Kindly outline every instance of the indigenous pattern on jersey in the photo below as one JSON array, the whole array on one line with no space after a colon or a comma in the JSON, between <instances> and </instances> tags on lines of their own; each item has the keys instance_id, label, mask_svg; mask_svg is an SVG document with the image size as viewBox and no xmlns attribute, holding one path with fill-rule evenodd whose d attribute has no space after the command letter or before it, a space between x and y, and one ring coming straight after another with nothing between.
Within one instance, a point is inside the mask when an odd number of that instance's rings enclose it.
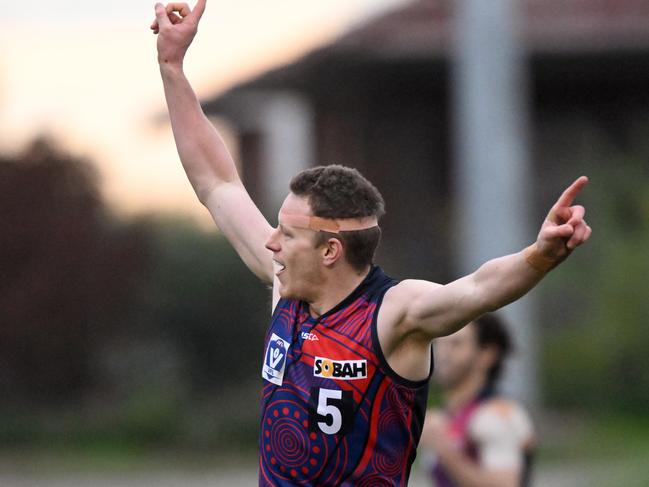
<instances>
[{"instance_id":1,"label":"indigenous pattern on jersey","mask_svg":"<svg viewBox=\"0 0 649 487\"><path fill-rule=\"evenodd\" d=\"M368 276L353 293L337 306L317 319L310 317L307 304L298 300L279 300L265 342L265 352L262 374L263 380L259 486L355 486L359 487L406 486L422 428L429 380L411 381L402 378L390 369L380 349L376 328L376 317L385 292L397 283L374 266Z\"/></svg>"},{"instance_id":2,"label":"indigenous pattern on jersey","mask_svg":"<svg viewBox=\"0 0 649 487\"><path fill-rule=\"evenodd\" d=\"M491 387L486 387L475 399L467 404L451 417L447 427L449 435L455 442L458 448L475 463L479 463L478 456L479 456L478 447L470 436L471 425L480 409L488 401L492 400L497 397L494 391ZM523 450L523 461L520 484L519 482L520 487L526 487L530 486L531 471L533 456L533 447L532 443L522 444ZM456 487L456 483L452 479L450 475L440 463L436 462L433 466L431 472L435 487Z\"/></svg>"}]
</instances>

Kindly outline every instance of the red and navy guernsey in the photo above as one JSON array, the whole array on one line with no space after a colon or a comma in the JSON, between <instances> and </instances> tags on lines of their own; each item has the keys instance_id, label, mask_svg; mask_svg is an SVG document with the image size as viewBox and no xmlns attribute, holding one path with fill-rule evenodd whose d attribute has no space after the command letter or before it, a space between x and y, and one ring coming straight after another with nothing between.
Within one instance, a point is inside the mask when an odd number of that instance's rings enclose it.
<instances>
[{"instance_id":1,"label":"red and navy guernsey","mask_svg":"<svg viewBox=\"0 0 649 487\"><path fill-rule=\"evenodd\" d=\"M398 282L383 273L379 267L374 266L366 278L349 296L333 309L317 318L311 317L306 303L299 300L281 299L277 304L265 341L262 374L263 380L259 486L340 486L373 487L406 485L421 433L425 411L429 380L411 381L401 377L388 366L379 345L376 326L376 319L385 292Z\"/></svg>"}]
</instances>

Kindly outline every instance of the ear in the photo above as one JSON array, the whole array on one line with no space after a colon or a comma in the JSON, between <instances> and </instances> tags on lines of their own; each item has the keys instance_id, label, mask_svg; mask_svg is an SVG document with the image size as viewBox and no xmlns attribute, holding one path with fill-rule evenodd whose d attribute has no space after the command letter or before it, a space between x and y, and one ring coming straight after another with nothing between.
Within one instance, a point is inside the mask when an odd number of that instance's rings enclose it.
<instances>
[{"instance_id":1,"label":"ear","mask_svg":"<svg viewBox=\"0 0 649 487\"><path fill-rule=\"evenodd\" d=\"M329 267L334 265L338 261L343 258L344 253L344 249L341 241L337 238L330 238L322 245L322 252L323 264Z\"/></svg>"},{"instance_id":2,"label":"ear","mask_svg":"<svg viewBox=\"0 0 649 487\"><path fill-rule=\"evenodd\" d=\"M480 365L483 370L487 371L498 359L500 351L498 347L494 345L488 345L480 349L479 356Z\"/></svg>"}]
</instances>

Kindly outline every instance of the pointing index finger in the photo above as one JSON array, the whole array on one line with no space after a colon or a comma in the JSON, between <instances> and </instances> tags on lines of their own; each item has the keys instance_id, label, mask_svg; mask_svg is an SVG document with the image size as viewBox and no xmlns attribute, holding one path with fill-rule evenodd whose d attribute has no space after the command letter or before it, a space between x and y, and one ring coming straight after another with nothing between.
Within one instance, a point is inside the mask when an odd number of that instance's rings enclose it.
<instances>
[{"instance_id":1,"label":"pointing index finger","mask_svg":"<svg viewBox=\"0 0 649 487\"><path fill-rule=\"evenodd\" d=\"M581 176L576 180L564 191L555 204L553 208L569 207L577 195L583 188L588 182L588 178L585 176Z\"/></svg>"},{"instance_id":2,"label":"pointing index finger","mask_svg":"<svg viewBox=\"0 0 649 487\"><path fill-rule=\"evenodd\" d=\"M194 16L196 21L200 20L205 10L206 6L206 0L198 0L193 10L191 15Z\"/></svg>"}]
</instances>

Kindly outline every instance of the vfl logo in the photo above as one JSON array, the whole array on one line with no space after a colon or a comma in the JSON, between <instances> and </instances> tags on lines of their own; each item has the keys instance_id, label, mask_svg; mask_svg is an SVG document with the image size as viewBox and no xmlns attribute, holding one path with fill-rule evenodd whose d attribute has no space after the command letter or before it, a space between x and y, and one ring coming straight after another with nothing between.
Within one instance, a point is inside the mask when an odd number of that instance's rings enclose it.
<instances>
[{"instance_id":1,"label":"vfl logo","mask_svg":"<svg viewBox=\"0 0 649 487\"><path fill-rule=\"evenodd\" d=\"M272 383L277 385L281 385L283 381L283 377L285 369L287 352L291 345L285 340L273 333L268 343L268 346L265 354L263 367L262 368L262 377Z\"/></svg>"},{"instance_id":2,"label":"vfl logo","mask_svg":"<svg viewBox=\"0 0 649 487\"><path fill-rule=\"evenodd\" d=\"M367 378L367 360L352 360L338 361L320 357L316 357L314 361L314 367L313 374L317 377L337 379L350 380L362 379Z\"/></svg>"}]
</instances>

